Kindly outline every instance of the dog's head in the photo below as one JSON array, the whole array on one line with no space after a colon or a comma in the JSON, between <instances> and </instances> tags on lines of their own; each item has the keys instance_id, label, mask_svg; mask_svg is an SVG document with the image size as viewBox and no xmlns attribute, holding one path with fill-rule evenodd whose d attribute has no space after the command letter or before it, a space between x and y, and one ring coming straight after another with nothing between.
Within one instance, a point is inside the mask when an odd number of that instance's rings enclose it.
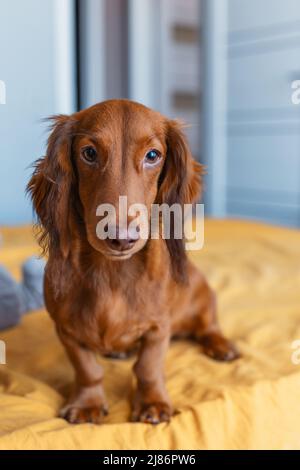
<instances>
[{"instance_id":1,"label":"dog's head","mask_svg":"<svg viewBox=\"0 0 300 470\"><path fill-rule=\"evenodd\" d=\"M48 142L47 153L45 157L37 161L35 171L28 185L28 189L32 196L34 206L43 229L41 240L51 251L67 258L70 250L70 239L83 232L91 247L110 259L119 260L128 258L145 246L147 238L139 236L139 227L131 223L134 216L119 214L119 196L127 196L127 208L134 204L142 204L151 218L151 204L156 203L179 204L192 203L198 199L201 187L202 167L193 159L179 124L140 104L126 100L110 100L69 116L61 115L53 118L53 127ZM181 277L184 267L185 254L183 240L175 239L171 232L171 238L166 241L171 258L175 277ZM116 220L114 229L105 240L98 237L96 230L100 219L104 215L98 208L108 204L115 209Z\"/></svg>"}]
</instances>

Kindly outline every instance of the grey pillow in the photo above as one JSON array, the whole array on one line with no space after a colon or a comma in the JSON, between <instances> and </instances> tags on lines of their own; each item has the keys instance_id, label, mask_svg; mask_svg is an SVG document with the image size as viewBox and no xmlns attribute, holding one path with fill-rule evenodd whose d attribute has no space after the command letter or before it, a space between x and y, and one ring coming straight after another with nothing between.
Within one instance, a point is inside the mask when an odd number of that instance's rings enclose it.
<instances>
[{"instance_id":1,"label":"grey pillow","mask_svg":"<svg viewBox=\"0 0 300 470\"><path fill-rule=\"evenodd\" d=\"M0 266L0 329L8 328L18 323L20 319L22 310L22 297L21 292L19 286L12 277L7 271L4 267Z\"/></svg>"},{"instance_id":2,"label":"grey pillow","mask_svg":"<svg viewBox=\"0 0 300 470\"><path fill-rule=\"evenodd\" d=\"M43 286L45 265L45 261L33 256L23 264L22 268L23 278L23 282L20 286L22 291L22 313L25 313L34 310L42 308L44 305L44 299Z\"/></svg>"},{"instance_id":3,"label":"grey pillow","mask_svg":"<svg viewBox=\"0 0 300 470\"><path fill-rule=\"evenodd\" d=\"M0 329L8 328L18 323L23 313L42 308L44 304L43 285L45 262L39 258L31 257L23 264L22 268L23 280L19 285L4 267L0 265Z\"/></svg>"}]
</instances>

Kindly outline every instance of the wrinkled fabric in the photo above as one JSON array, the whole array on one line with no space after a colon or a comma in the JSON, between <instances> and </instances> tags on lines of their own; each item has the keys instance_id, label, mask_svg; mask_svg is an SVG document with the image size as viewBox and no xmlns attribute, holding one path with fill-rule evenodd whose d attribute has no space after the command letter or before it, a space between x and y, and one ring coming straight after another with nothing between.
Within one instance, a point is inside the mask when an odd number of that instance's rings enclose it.
<instances>
[{"instance_id":1,"label":"wrinkled fabric","mask_svg":"<svg viewBox=\"0 0 300 470\"><path fill-rule=\"evenodd\" d=\"M57 338L51 320L43 310L24 316L19 326L0 333L0 339L6 342L6 365L0 365L0 449L300 449L300 424L300 367L296 341L300 339L300 236L298 231L247 222L207 220L205 226L205 245L202 251L189 254L206 275L218 294L219 317L224 333L236 342L242 354L242 358L230 364L217 363L202 355L198 344L186 341L177 341L172 343L166 358L166 374L167 386L177 412L170 423L156 426L128 422L130 413L129 400L134 381L131 370L134 359L127 360L99 359L105 370L104 386L110 407L110 413L101 425L72 425L56 417L73 380L73 371ZM29 256L36 253L38 249L33 241L30 228L14 229L3 228L5 247L0 249L0 260L17 279L20 265Z\"/></svg>"}]
</instances>

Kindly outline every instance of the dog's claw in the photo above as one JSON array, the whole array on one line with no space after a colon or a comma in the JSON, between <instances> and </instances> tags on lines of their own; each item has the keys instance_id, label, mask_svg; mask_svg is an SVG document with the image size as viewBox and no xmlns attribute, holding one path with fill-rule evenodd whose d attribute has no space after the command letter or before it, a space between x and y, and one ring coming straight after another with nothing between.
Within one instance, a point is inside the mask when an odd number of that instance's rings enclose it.
<instances>
[{"instance_id":1,"label":"dog's claw","mask_svg":"<svg viewBox=\"0 0 300 470\"><path fill-rule=\"evenodd\" d=\"M104 417L108 414L108 410L105 405L82 408L70 405L66 405L60 412L59 416L67 421L72 424L80 424L87 423L100 424L103 420Z\"/></svg>"},{"instance_id":2,"label":"dog's claw","mask_svg":"<svg viewBox=\"0 0 300 470\"><path fill-rule=\"evenodd\" d=\"M132 415L132 421L136 421L155 425L164 422L169 422L173 412L170 406L166 403L155 403L153 404L144 404L140 410L135 410Z\"/></svg>"}]
</instances>

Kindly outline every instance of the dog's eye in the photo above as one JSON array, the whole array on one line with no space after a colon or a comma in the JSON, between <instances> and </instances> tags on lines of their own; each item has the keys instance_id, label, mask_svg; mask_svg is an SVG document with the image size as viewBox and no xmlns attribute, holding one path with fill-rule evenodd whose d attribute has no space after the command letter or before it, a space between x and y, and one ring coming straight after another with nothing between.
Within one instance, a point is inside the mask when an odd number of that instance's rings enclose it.
<instances>
[{"instance_id":1,"label":"dog's eye","mask_svg":"<svg viewBox=\"0 0 300 470\"><path fill-rule=\"evenodd\" d=\"M153 164L157 162L161 157L161 155L157 150L151 149L145 156L145 162L148 164Z\"/></svg>"},{"instance_id":2,"label":"dog's eye","mask_svg":"<svg viewBox=\"0 0 300 470\"><path fill-rule=\"evenodd\" d=\"M92 147L86 147L82 150L81 155L82 153L82 158L88 163L93 163L95 162L97 157L97 153L95 149Z\"/></svg>"}]
</instances>

